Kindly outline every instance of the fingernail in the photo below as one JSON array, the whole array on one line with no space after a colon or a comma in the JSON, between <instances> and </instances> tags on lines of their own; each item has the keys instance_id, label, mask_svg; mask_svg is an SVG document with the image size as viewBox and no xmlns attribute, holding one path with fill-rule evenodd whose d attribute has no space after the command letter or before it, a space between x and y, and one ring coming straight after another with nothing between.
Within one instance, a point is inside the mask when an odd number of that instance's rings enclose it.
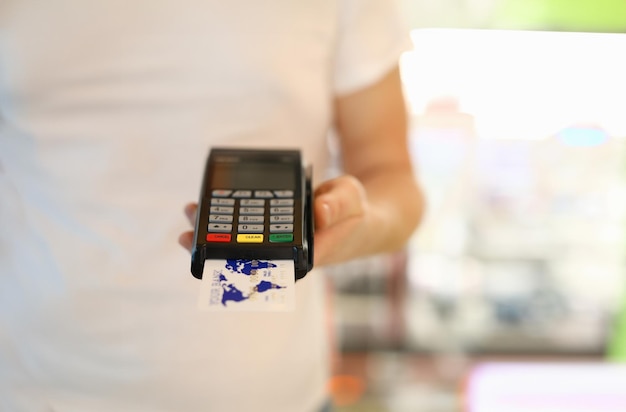
<instances>
[{"instance_id":1,"label":"fingernail","mask_svg":"<svg viewBox=\"0 0 626 412\"><path fill-rule=\"evenodd\" d=\"M326 226L330 226L333 222L333 217L331 208L329 204L328 203L324 203L322 207L323 207L323 212L325 223Z\"/></svg>"}]
</instances>

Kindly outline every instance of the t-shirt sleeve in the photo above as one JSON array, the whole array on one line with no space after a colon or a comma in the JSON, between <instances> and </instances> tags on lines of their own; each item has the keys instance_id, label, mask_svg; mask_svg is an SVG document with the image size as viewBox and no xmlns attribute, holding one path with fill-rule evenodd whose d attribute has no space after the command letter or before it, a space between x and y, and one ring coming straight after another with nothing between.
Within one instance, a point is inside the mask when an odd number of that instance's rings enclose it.
<instances>
[{"instance_id":1,"label":"t-shirt sleeve","mask_svg":"<svg viewBox=\"0 0 626 412\"><path fill-rule=\"evenodd\" d=\"M398 0L340 0L338 38L337 38L333 86L335 94L342 95L358 90L374 83L390 71L398 62L400 55L411 47L408 25L401 14Z\"/></svg>"}]
</instances>

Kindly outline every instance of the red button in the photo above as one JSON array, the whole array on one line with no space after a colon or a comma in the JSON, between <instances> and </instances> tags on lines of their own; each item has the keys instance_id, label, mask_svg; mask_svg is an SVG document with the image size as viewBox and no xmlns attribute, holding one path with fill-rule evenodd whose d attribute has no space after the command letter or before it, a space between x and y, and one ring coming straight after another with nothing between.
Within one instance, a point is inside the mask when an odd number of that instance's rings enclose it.
<instances>
[{"instance_id":1,"label":"red button","mask_svg":"<svg viewBox=\"0 0 626 412\"><path fill-rule=\"evenodd\" d=\"M231 234L215 233L214 233L207 234L206 239L209 242L230 242L231 238Z\"/></svg>"}]
</instances>

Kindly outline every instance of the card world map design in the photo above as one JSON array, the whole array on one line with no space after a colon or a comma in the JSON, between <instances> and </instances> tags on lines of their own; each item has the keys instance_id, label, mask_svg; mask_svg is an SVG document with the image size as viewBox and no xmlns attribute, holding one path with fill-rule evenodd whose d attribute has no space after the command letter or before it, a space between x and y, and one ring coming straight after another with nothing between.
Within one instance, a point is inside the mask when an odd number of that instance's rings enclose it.
<instances>
[{"instance_id":1,"label":"card world map design","mask_svg":"<svg viewBox=\"0 0 626 412\"><path fill-rule=\"evenodd\" d=\"M199 310L220 311L290 311L294 309L295 289L294 262L289 260L280 260L276 261L235 259L236 260L210 260L206 261L198 303Z\"/></svg>"}]
</instances>

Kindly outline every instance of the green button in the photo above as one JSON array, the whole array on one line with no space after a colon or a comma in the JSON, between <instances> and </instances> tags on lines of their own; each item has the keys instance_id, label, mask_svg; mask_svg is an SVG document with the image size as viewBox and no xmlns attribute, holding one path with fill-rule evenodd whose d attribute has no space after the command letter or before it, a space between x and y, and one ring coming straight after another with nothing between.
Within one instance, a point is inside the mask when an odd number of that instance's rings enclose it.
<instances>
[{"instance_id":1,"label":"green button","mask_svg":"<svg viewBox=\"0 0 626 412\"><path fill-rule=\"evenodd\" d=\"M281 234L270 234L269 239L269 241L274 243L291 242L293 241L293 234L291 233L283 233Z\"/></svg>"}]
</instances>

